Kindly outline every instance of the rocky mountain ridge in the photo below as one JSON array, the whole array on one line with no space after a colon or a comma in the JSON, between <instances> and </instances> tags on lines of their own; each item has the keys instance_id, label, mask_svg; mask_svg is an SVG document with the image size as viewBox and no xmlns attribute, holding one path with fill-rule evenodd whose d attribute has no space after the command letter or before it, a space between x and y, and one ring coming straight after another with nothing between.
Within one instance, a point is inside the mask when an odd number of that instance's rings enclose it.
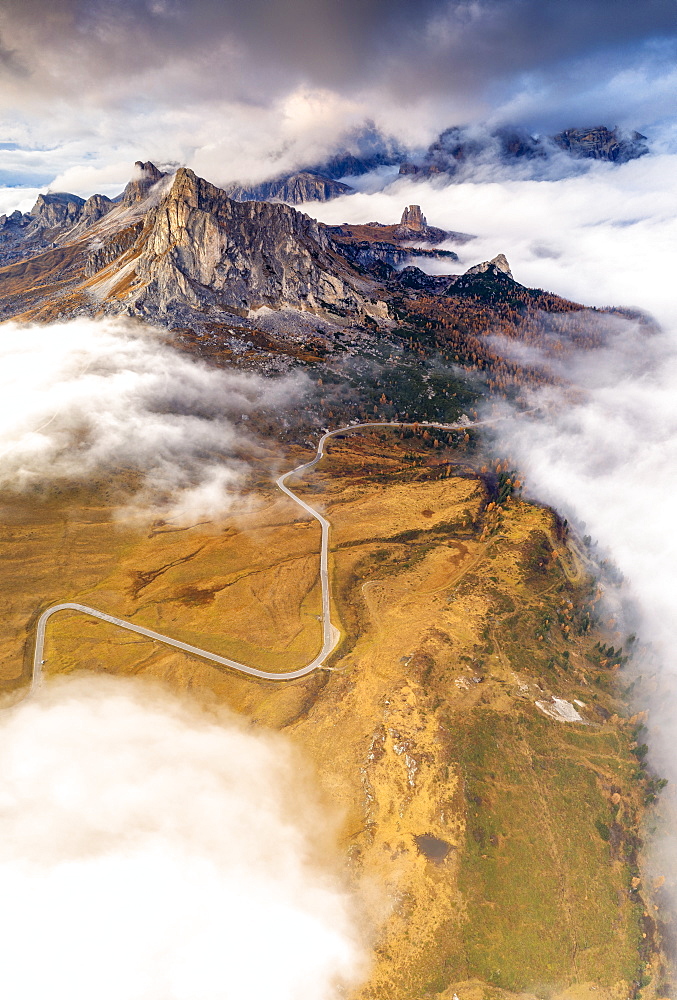
<instances>
[{"instance_id":1,"label":"rocky mountain ridge","mask_svg":"<svg viewBox=\"0 0 677 1000\"><path fill-rule=\"evenodd\" d=\"M86 200L77 195L64 192L49 192L39 195L30 213L13 212L10 216L0 215L0 263L8 263L15 259L22 259L74 241L115 209L113 224L128 224L138 212L139 206L146 203L154 190L159 194L160 182L169 176L161 171L152 163L136 161L133 176L120 195L113 199L101 194L94 194Z\"/></svg>"},{"instance_id":2,"label":"rocky mountain ridge","mask_svg":"<svg viewBox=\"0 0 677 1000\"><path fill-rule=\"evenodd\" d=\"M404 296L476 295L491 300L511 297L513 288L518 288L502 255L461 275L429 275L414 262L428 259L458 261L455 250L439 248L440 242L463 244L473 237L430 226L418 205L407 205L399 223L326 226L285 204L260 201L239 202L186 167L166 176L152 164L137 162L133 179L115 200L97 194L86 200L63 192L41 195L30 213L0 223L0 250L5 266L0 268L0 317L47 321L77 315L123 314L152 321L172 329L208 330L215 326L249 326L262 311L280 316L285 310L312 314L331 324L389 328L392 324L394 301Z\"/></svg>"},{"instance_id":3,"label":"rocky mountain ridge","mask_svg":"<svg viewBox=\"0 0 677 1000\"><path fill-rule=\"evenodd\" d=\"M48 315L106 312L118 312L158 319L168 325L223 316L247 316L251 310L290 308L333 316L386 321L389 314L376 280L354 266L336 247L328 228L285 204L234 201L225 192L183 167L169 178L151 164L136 163L136 175L119 198L113 201L96 195L87 200L65 194L41 195L31 213L7 218L0 222L0 253L6 266L1 270L4 317L46 309Z\"/></svg>"},{"instance_id":4,"label":"rocky mountain ridge","mask_svg":"<svg viewBox=\"0 0 677 1000\"><path fill-rule=\"evenodd\" d=\"M350 269L334 249L324 228L313 219L287 206L260 202L235 202L226 193L185 168L179 168L165 197L148 213L139 236L123 257L98 272L92 286L105 288L112 277L115 281L110 295L123 290L128 307L145 315L180 313L186 309L212 308L245 316L251 309L291 307L321 312L387 317L387 308L374 297L375 289Z\"/></svg>"}]
</instances>

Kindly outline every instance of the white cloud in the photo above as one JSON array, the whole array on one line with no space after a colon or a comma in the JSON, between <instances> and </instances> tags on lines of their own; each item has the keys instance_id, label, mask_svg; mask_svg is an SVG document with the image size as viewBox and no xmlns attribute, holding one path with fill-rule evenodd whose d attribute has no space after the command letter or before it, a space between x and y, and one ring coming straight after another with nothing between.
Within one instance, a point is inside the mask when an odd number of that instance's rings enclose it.
<instances>
[{"instance_id":1,"label":"white cloud","mask_svg":"<svg viewBox=\"0 0 677 1000\"><path fill-rule=\"evenodd\" d=\"M240 492L257 444L244 430L240 419L255 410L277 411L303 395L305 381L302 375L273 379L208 366L171 347L162 332L122 319L93 320L80 318L62 324L25 326L10 322L0 325L0 487L22 490L43 482L95 477L118 467L140 471L144 485L136 503L169 507L176 513L198 514L224 510Z\"/></svg>"},{"instance_id":2,"label":"white cloud","mask_svg":"<svg viewBox=\"0 0 677 1000\"><path fill-rule=\"evenodd\" d=\"M0 215L5 214L9 215L17 209L22 212L29 212L33 206L41 189L32 187L23 187L4 188L0 187Z\"/></svg>"},{"instance_id":3,"label":"white cloud","mask_svg":"<svg viewBox=\"0 0 677 1000\"><path fill-rule=\"evenodd\" d=\"M623 165L596 163L584 174L551 182L526 180L438 185L402 177L380 193L354 195L312 207L321 220L333 224L377 219L385 223L399 220L404 205L419 203L430 224L476 235L479 239L455 249L461 258L457 265L443 269L459 273L478 262L504 251L518 281L594 306L618 305L646 308L664 322L677 320L677 303L673 291L677 238L677 155L664 154L635 160Z\"/></svg>"},{"instance_id":4,"label":"white cloud","mask_svg":"<svg viewBox=\"0 0 677 1000\"><path fill-rule=\"evenodd\" d=\"M83 678L52 684L29 701L3 713L0 723L0 884L1 986L4 994L18 1000L48 996L58 1000L239 1000L243 995L254 1000L334 1000L365 971L355 905L335 875L335 818L322 807L305 765L282 737L253 733L224 711L215 719L155 688L110 678Z\"/></svg>"}]
</instances>

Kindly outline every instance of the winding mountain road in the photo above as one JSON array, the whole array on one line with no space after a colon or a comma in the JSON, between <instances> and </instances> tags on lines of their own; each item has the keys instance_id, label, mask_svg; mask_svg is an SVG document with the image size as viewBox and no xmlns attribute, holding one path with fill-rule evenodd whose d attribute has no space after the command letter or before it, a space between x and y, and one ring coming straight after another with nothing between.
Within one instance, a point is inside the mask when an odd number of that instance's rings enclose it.
<instances>
[{"instance_id":1,"label":"winding mountain road","mask_svg":"<svg viewBox=\"0 0 677 1000\"><path fill-rule=\"evenodd\" d=\"M79 603L65 602L50 607L41 614L37 623L31 687L36 688L41 681L44 652L46 625L52 616L63 611L76 611L183 651L211 662L257 678L274 681L294 680L306 675L320 667L339 641L341 631L331 622L331 594L328 564L329 535L330 523L326 518L294 493L285 483L293 476L305 474L324 458L326 442L333 437L363 429L416 427L456 430L479 425L463 423L449 424L420 421L415 423L387 422L369 422L345 426L325 433L319 441L315 458L281 475L276 481L278 488L321 524L320 560L320 578L322 602L322 647L312 661L297 670L279 673L261 670L225 657Z\"/></svg>"}]
</instances>

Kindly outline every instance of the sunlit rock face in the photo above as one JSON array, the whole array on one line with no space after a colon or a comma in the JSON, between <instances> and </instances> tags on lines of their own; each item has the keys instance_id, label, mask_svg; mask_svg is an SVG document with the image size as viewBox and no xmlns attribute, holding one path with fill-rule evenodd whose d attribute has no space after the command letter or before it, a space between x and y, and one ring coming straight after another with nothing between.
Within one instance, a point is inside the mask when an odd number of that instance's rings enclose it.
<instances>
[{"instance_id":1,"label":"sunlit rock face","mask_svg":"<svg viewBox=\"0 0 677 1000\"><path fill-rule=\"evenodd\" d=\"M333 250L330 239L321 224L285 205L260 202L235 202L221 190L183 167L177 172L170 190L155 208L149 212L141 234L131 253L137 288L130 293L134 309L145 314L163 313L186 304L195 307L216 304L240 314L261 306L335 310L338 314L367 312L376 305L367 301L355 278Z\"/></svg>"},{"instance_id":2,"label":"sunlit rock face","mask_svg":"<svg viewBox=\"0 0 677 1000\"><path fill-rule=\"evenodd\" d=\"M263 306L275 310L290 308L336 317L387 319L388 311L374 279L359 272L336 248L327 227L287 205L257 201L237 202L222 190L182 167L170 178L150 163L137 162L135 175L117 200L94 194L88 201L66 194L40 196L31 215L5 220L0 229L0 251L6 263L38 257L29 280L22 262L6 273L4 316L26 312L27 296L49 312L48 318L85 312L125 313L172 323L187 324L203 318L244 317ZM58 281L59 293L69 300L63 312L53 291ZM40 302L40 286L48 298Z\"/></svg>"},{"instance_id":3,"label":"sunlit rock face","mask_svg":"<svg viewBox=\"0 0 677 1000\"><path fill-rule=\"evenodd\" d=\"M419 205L411 205L404 209L401 220L401 225L416 231L421 231L427 226L427 221L423 215Z\"/></svg>"}]
</instances>

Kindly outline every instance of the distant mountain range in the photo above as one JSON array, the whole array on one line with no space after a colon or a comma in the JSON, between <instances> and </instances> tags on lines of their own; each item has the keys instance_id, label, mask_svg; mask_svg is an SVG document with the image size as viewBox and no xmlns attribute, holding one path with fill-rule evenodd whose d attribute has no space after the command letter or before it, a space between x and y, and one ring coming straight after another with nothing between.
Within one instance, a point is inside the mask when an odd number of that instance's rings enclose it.
<instances>
[{"instance_id":1,"label":"distant mountain range","mask_svg":"<svg viewBox=\"0 0 677 1000\"><path fill-rule=\"evenodd\" d=\"M564 152L574 160L595 159L619 164L645 155L649 150L647 137L636 131L625 133L618 129L597 126L592 128L572 128L551 136L534 136L524 129L505 127L495 129L454 127L444 130L420 157L386 142L380 151L372 148L358 155L345 151L322 163L313 165L259 184L231 184L226 189L230 196L238 200L278 200L291 204L330 200L354 190L346 179L365 175L383 167L399 167L399 174L423 178L442 176L449 180L463 173L464 178L475 167L489 163L505 167L529 161L541 164Z\"/></svg>"},{"instance_id":2,"label":"distant mountain range","mask_svg":"<svg viewBox=\"0 0 677 1000\"><path fill-rule=\"evenodd\" d=\"M616 163L623 163L646 154L648 150L646 137L637 132L624 134L617 130L600 126L586 129L569 129L553 136L533 136L524 130L513 128L501 128L491 131L451 128L443 132L429 148L420 161L408 162L400 164L400 173L418 176L432 176L442 174L453 176L461 166L489 160L505 163L529 160L546 160L561 150L575 159L593 159Z\"/></svg>"}]
</instances>

